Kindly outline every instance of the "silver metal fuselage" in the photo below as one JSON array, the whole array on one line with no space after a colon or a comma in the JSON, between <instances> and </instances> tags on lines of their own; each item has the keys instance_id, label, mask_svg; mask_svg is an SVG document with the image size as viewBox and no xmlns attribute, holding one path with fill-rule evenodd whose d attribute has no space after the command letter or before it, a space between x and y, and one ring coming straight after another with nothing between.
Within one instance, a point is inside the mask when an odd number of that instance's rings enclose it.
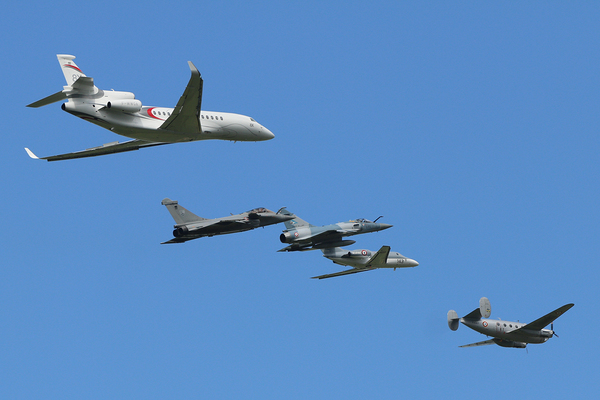
<instances>
[{"instance_id":1,"label":"silver metal fuselage","mask_svg":"<svg viewBox=\"0 0 600 400\"><path fill-rule=\"evenodd\" d=\"M535 344L544 343L553 336L553 331L548 329L534 330L525 330L523 329L518 332L512 332L527 324L517 322L489 319L470 320L470 319L461 318L460 322L466 326L476 331L488 336L512 342L532 343Z\"/></svg>"},{"instance_id":2,"label":"silver metal fuselage","mask_svg":"<svg viewBox=\"0 0 600 400\"><path fill-rule=\"evenodd\" d=\"M373 256L376 253L369 250L363 249L349 251L338 248L323 250L323 256L340 265L344 265L356 268L363 268ZM406 257L399 253L390 251L385 264L377 264L376 268L400 268L415 267L419 265L417 261Z\"/></svg>"}]
</instances>

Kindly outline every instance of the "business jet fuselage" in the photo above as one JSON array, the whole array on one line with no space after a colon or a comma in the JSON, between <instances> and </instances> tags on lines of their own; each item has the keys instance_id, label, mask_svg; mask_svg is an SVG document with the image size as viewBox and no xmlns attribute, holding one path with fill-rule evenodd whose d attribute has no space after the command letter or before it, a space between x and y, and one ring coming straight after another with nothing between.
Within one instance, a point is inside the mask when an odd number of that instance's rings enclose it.
<instances>
[{"instance_id":1,"label":"business jet fuselage","mask_svg":"<svg viewBox=\"0 0 600 400\"><path fill-rule=\"evenodd\" d=\"M134 98L134 93L105 91L100 98L82 98L64 103L61 108L67 112L118 134L136 139L152 142L174 143L213 139L236 141L259 141L271 139L275 136L267 129L250 117L233 113L200 111L201 131L176 131L160 128L174 112L174 108L142 106L140 101Z\"/></svg>"},{"instance_id":2,"label":"business jet fuselage","mask_svg":"<svg viewBox=\"0 0 600 400\"><path fill-rule=\"evenodd\" d=\"M67 83L61 91L28 105L35 108L56 102L67 100L61 107L65 111L120 135L135 139L124 143L113 142L81 151L42 158L51 161L88 157L135 150L142 148L174 143L213 139L236 141L262 141L272 139L274 134L250 117L232 113L201 111L203 80L197 68L190 62L191 77L183 94L174 108L143 106L133 93L113 90L101 90L95 86L93 78L86 76L73 61L74 55L56 55ZM27 153L33 158L39 158L26 148Z\"/></svg>"}]
</instances>

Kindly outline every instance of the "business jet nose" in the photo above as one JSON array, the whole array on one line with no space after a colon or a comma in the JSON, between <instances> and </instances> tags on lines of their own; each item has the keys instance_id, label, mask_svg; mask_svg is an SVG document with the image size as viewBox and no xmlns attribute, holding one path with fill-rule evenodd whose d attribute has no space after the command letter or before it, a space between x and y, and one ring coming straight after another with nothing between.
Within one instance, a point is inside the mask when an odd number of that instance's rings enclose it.
<instances>
[{"instance_id":1,"label":"business jet nose","mask_svg":"<svg viewBox=\"0 0 600 400\"><path fill-rule=\"evenodd\" d=\"M261 134L263 140L269 140L274 138L274 134L268 129L263 126L262 125Z\"/></svg>"}]
</instances>

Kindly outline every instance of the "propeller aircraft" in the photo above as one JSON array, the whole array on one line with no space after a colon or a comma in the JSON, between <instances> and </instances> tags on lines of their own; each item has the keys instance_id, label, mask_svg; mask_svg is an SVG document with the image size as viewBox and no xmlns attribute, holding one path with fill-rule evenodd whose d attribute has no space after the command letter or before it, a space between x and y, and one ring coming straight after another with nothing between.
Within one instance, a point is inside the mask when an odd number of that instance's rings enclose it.
<instances>
[{"instance_id":1,"label":"propeller aircraft","mask_svg":"<svg viewBox=\"0 0 600 400\"><path fill-rule=\"evenodd\" d=\"M471 347L495 344L503 347L520 348L526 348L528 343L544 343L552 337L557 335L554 331L552 322L575 305L572 303L567 304L543 316L528 324L517 322L488 319L491 314L491 306L489 300L485 297L480 298L480 307L460 319L455 310L450 310L447 315L448 327L455 332L459 326L459 322L476 331L493 338L492 339L465 345L458 347ZM543 329L551 323L551 330Z\"/></svg>"}]
</instances>

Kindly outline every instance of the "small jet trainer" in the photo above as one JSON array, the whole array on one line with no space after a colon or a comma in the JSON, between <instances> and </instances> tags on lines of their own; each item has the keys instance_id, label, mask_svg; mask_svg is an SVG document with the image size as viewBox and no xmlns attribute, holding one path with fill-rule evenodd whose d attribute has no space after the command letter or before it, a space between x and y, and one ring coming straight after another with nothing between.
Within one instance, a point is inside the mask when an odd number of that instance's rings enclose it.
<instances>
[{"instance_id":1,"label":"small jet trainer","mask_svg":"<svg viewBox=\"0 0 600 400\"><path fill-rule=\"evenodd\" d=\"M183 207L179 205L177 201L166 198L160 203L165 205L176 222L173 233L175 238L160 244L181 243L203 237L234 233L246 231L265 226L287 221L296 217L292 214L282 214L283 207L276 213L265 208L257 208L240 214L214 219L206 219L198 216Z\"/></svg>"},{"instance_id":2,"label":"small jet trainer","mask_svg":"<svg viewBox=\"0 0 600 400\"><path fill-rule=\"evenodd\" d=\"M290 245L279 250L279 252L290 251L302 251L347 246L355 243L355 240L342 240L343 237L372 232L380 231L392 227L390 224L376 223L379 217L373 222L365 219L352 220L319 227L312 225L298 217L294 216L291 220L285 222L286 229L280 236L281 243L289 243ZM288 210L284 209L280 213L292 215Z\"/></svg>"},{"instance_id":3,"label":"small jet trainer","mask_svg":"<svg viewBox=\"0 0 600 400\"><path fill-rule=\"evenodd\" d=\"M480 307L463 317L459 319L456 311L450 310L447 315L448 324L451 330L456 331L459 325L459 321L468 327L478 332L492 337L493 339L461 346L458 347L472 347L492 344L496 344L503 347L520 348L526 348L527 343L544 343L553 336L557 336L553 329L553 321L570 309L575 304L569 303L547 314L528 324L517 322L487 319L491 313L491 306L489 300L485 297L480 298ZM551 324L551 330L543 329L549 324Z\"/></svg>"},{"instance_id":4,"label":"small jet trainer","mask_svg":"<svg viewBox=\"0 0 600 400\"><path fill-rule=\"evenodd\" d=\"M118 134L135 139L124 142L113 142L78 152L40 158L50 161L89 157L136 150L142 148L174 143L213 139L236 141L262 141L271 139L275 136L266 128L250 117L231 113L201 111L203 81L197 68L188 61L191 72L191 77L183 94L174 108L143 106L133 93L110 90L100 90L94 84L93 78L87 77L73 61L75 56L60 54L57 57L67 83L63 90L33 103L27 106L36 108L56 102L66 100L62 105L63 110ZM30 158L39 159L30 149L25 148Z\"/></svg>"},{"instance_id":5,"label":"small jet trainer","mask_svg":"<svg viewBox=\"0 0 600 400\"><path fill-rule=\"evenodd\" d=\"M419 265L417 261L405 257L399 253L390 251L390 246L382 246L380 250L375 253L365 249L357 250L347 251L338 247L322 249L323 256L331 260L336 264L354 267L352 269L329 274L311 277L315 279L322 279L339 276L374 270L380 268L398 268L415 267Z\"/></svg>"}]
</instances>

